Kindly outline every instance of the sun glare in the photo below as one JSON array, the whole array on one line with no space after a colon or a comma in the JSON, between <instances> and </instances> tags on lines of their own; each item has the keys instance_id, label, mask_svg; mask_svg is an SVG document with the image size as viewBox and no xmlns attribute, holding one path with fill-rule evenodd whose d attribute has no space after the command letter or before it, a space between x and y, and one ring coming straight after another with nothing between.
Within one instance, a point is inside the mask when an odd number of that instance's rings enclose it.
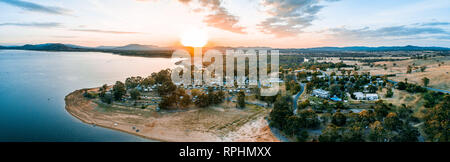
<instances>
[{"instance_id":1,"label":"sun glare","mask_svg":"<svg viewBox=\"0 0 450 162\"><path fill-rule=\"evenodd\" d=\"M181 35L181 41L182 45L190 47L202 47L206 45L208 41L208 38L207 34L204 30L198 29L189 29Z\"/></svg>"}]
</instances>

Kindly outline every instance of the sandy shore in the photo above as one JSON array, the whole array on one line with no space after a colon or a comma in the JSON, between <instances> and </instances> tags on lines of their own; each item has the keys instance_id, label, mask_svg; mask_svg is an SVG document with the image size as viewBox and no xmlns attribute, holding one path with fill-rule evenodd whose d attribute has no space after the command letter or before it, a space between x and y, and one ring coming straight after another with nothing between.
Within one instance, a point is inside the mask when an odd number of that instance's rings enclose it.
<instances>
[{"instance_id":1,"label":"sandy shore","mask_svg":"<svg viewBox=\"0 0 450 162\"><path fill-rule=\"evenodd\" d=\"M85 123L103 127L120 131L143 137L149 139L160 141L175 142L204 142L227 141L252 142L278 142L279 140L272 134L264 117L268 115L269 109L251 107L243 110L224 106L203 109L197 108L193 108L189 110L173 112L164 111L158 112L134 108L127 108L109 107L104 105L100 105L82 96L84 90L77 90L66 96L66 110L72 115ZM98 89L95 88L86 90L96 91Z\"/></svg>"}]
</instances>

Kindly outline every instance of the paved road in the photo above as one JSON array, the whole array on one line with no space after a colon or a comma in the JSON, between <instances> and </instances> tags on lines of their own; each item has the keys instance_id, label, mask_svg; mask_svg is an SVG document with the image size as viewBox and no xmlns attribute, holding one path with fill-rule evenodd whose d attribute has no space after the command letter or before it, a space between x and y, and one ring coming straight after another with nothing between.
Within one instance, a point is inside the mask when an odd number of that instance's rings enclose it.
<instances>
[{"instance_id":1,"label":"paved road","mask_svg":"<svg viewBox=\"0 0 450 162\"><path fill-rule=\"evenodd\" d=\"M299 83L301 88L301 90L294 96L293 105L294 110L293 113L296 114L297 114L297 110L298 106L297 102L302 93L303 93L305 85L303 83Z\"/></svg>"}]
</instances>

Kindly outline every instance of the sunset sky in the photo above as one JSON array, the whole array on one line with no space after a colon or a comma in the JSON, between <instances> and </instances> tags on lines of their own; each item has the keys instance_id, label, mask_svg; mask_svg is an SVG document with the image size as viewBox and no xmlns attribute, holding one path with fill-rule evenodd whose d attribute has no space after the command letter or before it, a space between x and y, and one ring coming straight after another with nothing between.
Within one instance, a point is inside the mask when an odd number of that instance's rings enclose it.
<instances>
[{"instance_id":1,"label":"sunset sky","mask_svg":"<svg viewBox=\"0 0 450 162\"><path fill-rule=\"evenodd\" d=\"M281 48L301 48L327 46L386 46L409 45L450 47L450 0L444 0L284 0L130 0L0 0L0 45L14 45L48 43L66 43L87 46L97 46L102 45L115 46L135 43L162 46L173 46L179 44L181 35L190 29L197 29L207 32L210 46L259 46Z\"/></svg>"}]
</instances>

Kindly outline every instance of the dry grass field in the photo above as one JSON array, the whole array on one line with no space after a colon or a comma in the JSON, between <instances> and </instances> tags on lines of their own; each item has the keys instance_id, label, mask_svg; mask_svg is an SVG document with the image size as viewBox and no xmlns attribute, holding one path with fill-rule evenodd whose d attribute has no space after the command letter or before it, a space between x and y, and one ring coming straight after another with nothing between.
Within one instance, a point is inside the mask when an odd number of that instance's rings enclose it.
<instances>
[{"instance_id":1,"label":"dry grass field","mask_svg":"<svg viewBox=\"0 0 450 162\"><path fill-rule=\"evenodd\" d=\"M369 72L373 75L383 75L396 74L396 76L389 78L395 81L404 81L406 77L408 80L408 82L423 85L422 78L426 77L430 79L429 87L446 90L450 90L450 56L441 56L425 60L421 59L414 59L399 61L376 62L374 67L365 66L361 68L360 72ZM408 65L419 67L426 66L426 70L422 73L420 70L414 71L409 74L406 73ZM384 69L384 64L386 64L387 70ZM394 63L396 64L394 67Z\"/></svg>"}]
</instances>

